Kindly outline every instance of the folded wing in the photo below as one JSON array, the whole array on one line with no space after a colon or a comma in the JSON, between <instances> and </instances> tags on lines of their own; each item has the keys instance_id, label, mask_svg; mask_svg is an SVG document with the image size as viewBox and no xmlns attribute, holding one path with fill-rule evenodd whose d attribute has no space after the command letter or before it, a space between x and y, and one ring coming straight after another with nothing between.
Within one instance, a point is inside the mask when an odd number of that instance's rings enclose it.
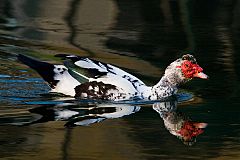
<instances>
[{"instance_id":1,"label":"folded wing","mask_svg":"<svg viewBox=\"0 0 240 160\"><path fill-rule=\"evenodd\" d=\"M59 54L55 57L60 57L64 59L65 59L64 64L69 70L69 72L73 77L81 82L82 77L84 78L82 79L91 78L95 79L100 78L106 78L113 76L118 76L132 83L132 84L136 89L140 86L145 85L144 82L143 82L136 77L128 73L117 67L110 64L105 63L87 58L73 55Z\"/></svg>"}]
</instances>

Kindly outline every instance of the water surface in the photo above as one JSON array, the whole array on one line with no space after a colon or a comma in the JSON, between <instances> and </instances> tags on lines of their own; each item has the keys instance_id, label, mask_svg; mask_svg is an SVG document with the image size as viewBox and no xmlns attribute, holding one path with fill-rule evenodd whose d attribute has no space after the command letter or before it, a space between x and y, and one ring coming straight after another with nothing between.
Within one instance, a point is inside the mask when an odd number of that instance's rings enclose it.
<instances>
[{"instance_id":1,"label":"water surface","mask_svg":"<svg viewBox=\"0 0 240 160\"><path fill-rule=\"evenodd\" d=\"M240 53L240 0L234 0L224 1L182 0L178 1L158 0L147 1L107 0L96 1L92 0L81 0L63 1L43 0L39 1L29 0L3 0L0 5L0 145L0 159L7 159L122 159L236 159L240 158L240 143L239 139L240 133L239 84L240 72L239 67ZM162 114L154 110L153 103L138 102L123 104L101 104L90 101L76 101L70 97L48 93L49 88L37 73L17 61L16 54L20 53L53 63L61 63L58 59L54 58L54 54L60 53L82 55L113 64L123 68L141 79L149 85L157 83L168 64L186 52L193 53L204 70L210 77L209 81L199 80L194 80L181 87L177 102L170 100L167 106L177 105L177 111L171 110L171 113L182 113L192 121L208 123L203 133L198 136L195 143L187 144L169 132L164 125Z\"/></svg>"}]
</instances>

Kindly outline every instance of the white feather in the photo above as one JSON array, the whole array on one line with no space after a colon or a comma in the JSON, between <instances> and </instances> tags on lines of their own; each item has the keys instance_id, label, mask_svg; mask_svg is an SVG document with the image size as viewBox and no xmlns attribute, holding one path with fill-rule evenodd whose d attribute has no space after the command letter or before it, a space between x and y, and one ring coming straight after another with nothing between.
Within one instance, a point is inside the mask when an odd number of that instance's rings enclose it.
<instances>
[{"instance_id":1,"label":"white feather","mask_svg":"<svg viewBox=\"0 0 240 160\"><path fill-rule=\"evenodd\" d=\"M70 75L66 67L62 65L54 65L54 71L55 75L54 76L54 80L58 80L59 81L54 89L51 90L51 92L57 92L62 93L66 95L73 96L75 95L75 91L74 88L79 85L80 85L80 83Z\"/></svg>"},{"instance_id":2,"label":"white feather","mask_svg":"<svg viewBox=\"0 0 240 160\"><path fill-rule=\"evenodd\" d=\"M84 60L76 61L74 64L82 68L96 69L100 72L107 72L106 68L102 68L89 59L87 58Z\"/></svg>"},{"instance_id":3,"label":"white feather","mask_svg":"<svg viewBox=\"0 0 240 160\"><path fill-rule=\"evenodd\" d=\"M99 61L97 65L94 61L93 61L87 58L83 59L85 60L80 60L75 62L75 66L76 65L82 68L88 69L96 69L100 72L107 72L108 77L104 77L106 78L104 79L111 78L111 76L118 76L118 78L125 79L133 81L138 81L136 86L145 86L144 82L141 81L141 80L134 76L119 68L112 65L108 64L102 65L104 64L100 62ZM112 84L111 81L111 79L109 79L108 84ZM107 65L108 68L106 68L106 65Z\"/></svg>"}]
</instances>

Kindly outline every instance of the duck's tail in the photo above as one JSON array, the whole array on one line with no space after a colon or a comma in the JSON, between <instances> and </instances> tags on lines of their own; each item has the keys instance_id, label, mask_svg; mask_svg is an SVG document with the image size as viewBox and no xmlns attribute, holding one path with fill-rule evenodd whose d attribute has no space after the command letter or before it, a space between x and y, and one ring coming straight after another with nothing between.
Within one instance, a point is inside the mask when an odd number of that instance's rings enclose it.
<instances>
[{"instance_id":1,"label":"duck's tail","mask_svg":"<svg viewBox=\"0 0 240 160\"><path fill-rule=\"evenodd\" d=\"M37 71L42 77L48 83L51 88L55 88L55 87L59 81L60 80L55 80L54 77L56 73L54 72L55 66L52 64L45 62L39 61L24 55L20 54L18 56L18 60L20 61L31 68Z\"/></svg>"},{"instance_id":2,"label":"duck's tail","mask_svg":"<svg viewBox=\"0 0 240 160\"><path fill-rule=\"evenodd\" d=\"M49 85L52 89L53 92L64 93L62 94L74 96L75 94L74 88L78 85L80 84L77 80L70 75L67 68L63 65L56 65L45 62L40 61L21 54L18 55L18 60L20 61L31 68L37 71L42 77Z\"/></svg>"}]
</instances>

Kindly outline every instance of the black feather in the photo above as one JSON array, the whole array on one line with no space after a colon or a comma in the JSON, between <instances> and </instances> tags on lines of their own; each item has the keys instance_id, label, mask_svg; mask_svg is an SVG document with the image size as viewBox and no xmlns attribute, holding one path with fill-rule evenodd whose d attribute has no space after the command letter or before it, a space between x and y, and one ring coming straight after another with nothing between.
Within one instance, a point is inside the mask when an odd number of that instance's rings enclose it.
<instances>
[{"instance_id":1,"label":"black feather","mask_svg":"<svg viewBox=\"0 0 240 160\"><path fill-rule=\"evenodd\" d=\"M35 70L41 75L44 80L48 82L50 87L52 88L56 88L55 87L59 81L58 80L54 80L54 74L55 76L54 69L54 65L46 62L42 62L29 57L21 54L20 54L17 56L19 61L20 61L31 68Z\"/></svg>"}]
</instances>

